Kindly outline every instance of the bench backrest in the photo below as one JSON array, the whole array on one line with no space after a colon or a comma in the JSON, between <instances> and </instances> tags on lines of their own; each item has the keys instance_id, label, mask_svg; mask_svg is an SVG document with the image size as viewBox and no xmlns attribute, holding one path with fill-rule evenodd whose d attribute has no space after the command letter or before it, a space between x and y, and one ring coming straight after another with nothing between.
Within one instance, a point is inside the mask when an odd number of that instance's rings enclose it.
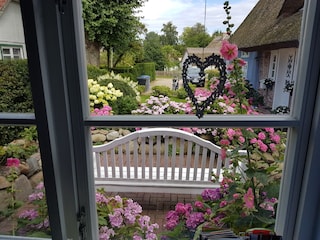
<instances>
[{"instance_id":1,"label":"bench backrest","mask_svg":"<svg viewBox=\"0 0 320 240\"><path fill-rule=\"evenodd\" d=\"M134 132L105 144L93 147L96 184L98 182L102 185L106 181L120 184L132 184L137 181L141 187L146 182L153 184L152 186L160 185L163 186L174 184L198 187L201 185L205 187L213 187L212 178L212 173L220 176L222 166L229 166L228 162L222 162L221 155L221 148L213 143L185 131L169 128L149 128Z\"/></svg>"}]
</instances>

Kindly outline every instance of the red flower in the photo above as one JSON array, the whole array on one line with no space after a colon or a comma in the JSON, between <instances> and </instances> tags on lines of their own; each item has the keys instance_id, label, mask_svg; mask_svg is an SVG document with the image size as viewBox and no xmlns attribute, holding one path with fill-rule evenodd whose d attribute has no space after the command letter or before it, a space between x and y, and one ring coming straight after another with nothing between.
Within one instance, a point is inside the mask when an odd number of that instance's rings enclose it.
<instances>
[{"instance_id":1,"label":"red flower","mask_svg":"<svg viewBox=\"0 0 320 240\"><path fill-rule=\"evenodd\" d=\"M10 167L18 167L20 163L20 160L17 158L7 158L7 162L6 165Z\"/></svg>"}]
</instances>

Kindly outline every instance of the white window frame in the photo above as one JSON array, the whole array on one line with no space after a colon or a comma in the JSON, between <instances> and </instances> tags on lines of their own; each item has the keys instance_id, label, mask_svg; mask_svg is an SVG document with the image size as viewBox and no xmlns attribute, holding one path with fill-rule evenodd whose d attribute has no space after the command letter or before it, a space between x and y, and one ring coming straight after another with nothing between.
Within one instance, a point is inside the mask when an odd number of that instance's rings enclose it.
<instances>
[{"instance_id":1,"label":"white window frame","mask_svg":"<svg viewBox=\"0 0 320 240\"><path fill-rule=\"evenodd\" d=\"M295 88L293 108L290 116L267 115L259 116L207 116L199 120L193 116L129 116L114 116L95 118L89 116L88 107L88 97L86 81L83 27L81 17L81 1L65 1L21 0L21 4L28 55L35 110L35 114L10 114L0 113L0 124L15 125L36 124L39 136L47 198L53 239L98 239L97 220L94 198L92 159L89 126L193 126L208 127L290 127L289 136L286 153L286 162L282 182L276 227L276 231L284 236L284 240L320 239L320 221L319 208L320 190L318 186L320 163L320 148L315 144L320 142L320 91L319 86L320 54L319 37L320 15L320 3L316 0L305 0L303 24L297 82ZM85 237L79 233L80 222L85 226ZM78 218L81 208L85 208L85 214ZM6 235L0 239L10 239ZM14 236L12 239L25 239Z\"/></svg>"},{"instance_id":2,"label":"white window frame","mask_svg":"<svg viewBox=\"0 0 320 240\"><path fill-rule=\"evenodd\" d=\"M7 45L9 46L1 46L1 55L3 56L1 56L3 60L8 58L6 58L4 57L9 57L10 60L11 59L23 59L23 50L22 46L11 46ZM15 54L14 53L14 49L18 49L20 51L19 55ZM9 54L4 53L4 50L9 50Z\"/></svg>"}]
</instances>

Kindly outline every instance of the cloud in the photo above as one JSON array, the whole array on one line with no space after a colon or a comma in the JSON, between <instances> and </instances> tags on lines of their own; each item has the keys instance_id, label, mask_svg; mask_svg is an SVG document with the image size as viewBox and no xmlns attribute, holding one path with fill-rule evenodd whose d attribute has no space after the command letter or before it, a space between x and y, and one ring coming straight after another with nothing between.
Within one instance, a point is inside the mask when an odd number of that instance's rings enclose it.
<instances>
[{"instance_id":1,"label":"cloud","mask_svg":"<svg viewBox=\"0 0 320 240\"><path fill-rule=\"evenodd\" d=\"M152 31L159 33L161 33L162 26L170 21L176 26L180 36L185 27L191 27L198 23L205 24L207 30L210 35L217 30L225 31L225 26L222 22L227 18L223 8L224 0L207 0L206 5L206 12L205 9L205 0L148 0L139 15L144 17L141 21L145 24L149 32ZM235 23L234 32L249 13L258 1L259 0L236 0L230 1L231 9L231 17L232 15L231 23Z\"/></svg>"}]
</instances>

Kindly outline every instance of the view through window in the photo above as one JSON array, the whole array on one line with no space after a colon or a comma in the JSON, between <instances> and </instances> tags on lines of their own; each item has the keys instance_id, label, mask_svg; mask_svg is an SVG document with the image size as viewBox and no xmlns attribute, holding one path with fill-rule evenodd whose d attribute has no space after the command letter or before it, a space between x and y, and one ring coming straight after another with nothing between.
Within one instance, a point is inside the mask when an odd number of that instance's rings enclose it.
<instances>
[{"instance_id":1,"label":"view through window","mask_svg":"<svg viewBox=\"0 0 320 240\"><path fill-rule=\"evenodd\" d=\"M300 91L304 90L305 81L298 78L301 24L304 7L303 1L297 1L291 6L288 0L272 5L273 11L266 11L269 1L246 2L247 13L239 17L240 0L230 4L222 2L216 5L208 1L192 6L175 1L169 1L180 14L174 13L166 20L152 19L151 11L157 7L156 2L149 0L132 2L122 1L98 2L83 1L81 12L78 4L44 5L36 1L33 6L26 6L25 0L21 3L26 29L26 38L30 68L29 77L24 61L1 61L2 74L0 79L4 98L1 102L1 161L4 185L1 195L4 199L1 211L1 234L43 237L48 235L53 237L99 236L103 239L116 239L120 236L153 239L163 236L180 238L188 234L203 234L204 228L214 230L227 227L233 235L254 227L267 227L281 234L292 234L293 219L285 226L287 210L284 206L293 187L282 179L283 172L296 165L296 156L290 162L285 156L294 156L304 151L288 152L287 148L296 144L299 137L306 138L298 128L301 112L300 104L303 98L295 86L301 86ZM0 18L1 21L9 14L19 14L16 9L18 2L8 2ZM75 12L75 18L83 17L85 32L77 33L83 25L67 25L71 12ZM290 37L275 33L288 28L288 22L293 25ZM220 66L207 59L213 53L225 63ZM100 15L102 9L112 9L113 15ZM197 106L203 111L204 117L197 118ZM12 59L22 50L12 48ZM38 33L36 43L31 36L34 29ZM27 183L30 190L17 184L22 181ZM181 19L182 13L188 19L183 26ZM35 102L31 103L30 81ZM55 31L47 32L45 25L50 25ZM170 11L169 5L161 17L167 16ZM211 17L226 12L222 19ZM50 12L40 23L38 17ZM186 65L191 55L197 59ZM256 29L256 35L249 35L251 29ZM135 11L143 9L142 15L136 15ZM291 206L298 207L296 198ZM265 41L261 40L259 34L263 34ZM192 17L192 11L200 18ZM234 18L236 26L232 27Z\"/></svg>"}]
</instances>

